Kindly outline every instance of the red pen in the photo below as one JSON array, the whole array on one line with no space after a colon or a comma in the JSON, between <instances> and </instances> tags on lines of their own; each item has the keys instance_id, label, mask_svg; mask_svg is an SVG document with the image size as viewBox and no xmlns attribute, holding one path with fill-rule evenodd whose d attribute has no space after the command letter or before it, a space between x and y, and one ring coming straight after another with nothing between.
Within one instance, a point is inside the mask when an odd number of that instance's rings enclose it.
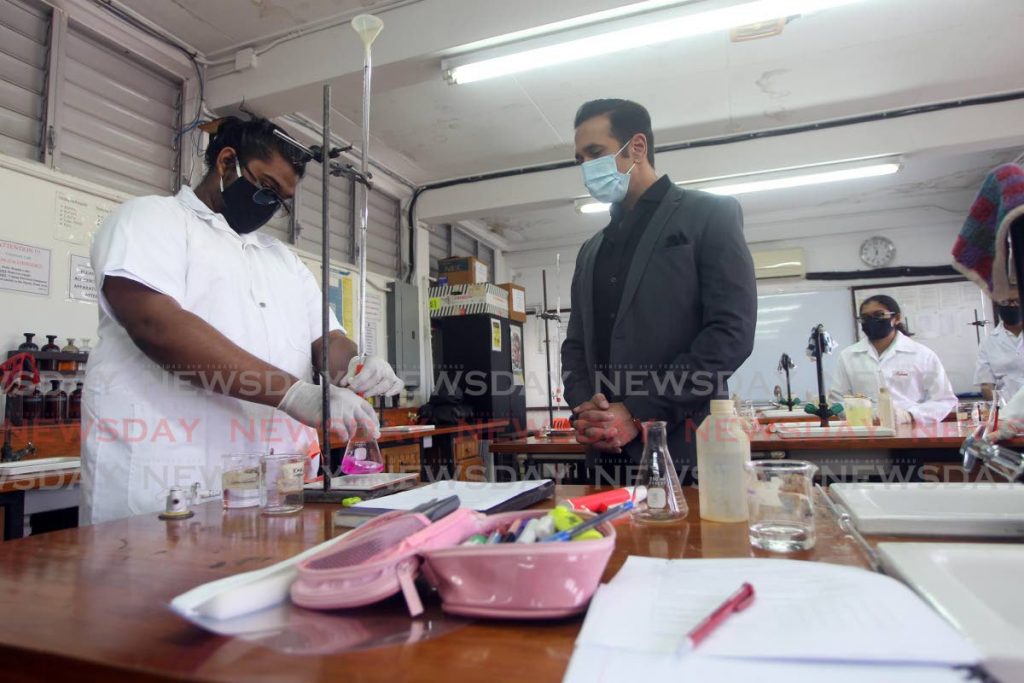
<instances>
[{"instance_id":1,"label":"red pen","mask_svg":"<svg viewBox=\"0 0 1024 683\"><path fill-rule=\"evenodd\" d=\"M740 588L688 633L678 653L684 654L689 652L695 648L704 640L733 613L742 611L752 604L755 594L753 586L749 583L743 583Z\"/></svg>"}]
</instances>

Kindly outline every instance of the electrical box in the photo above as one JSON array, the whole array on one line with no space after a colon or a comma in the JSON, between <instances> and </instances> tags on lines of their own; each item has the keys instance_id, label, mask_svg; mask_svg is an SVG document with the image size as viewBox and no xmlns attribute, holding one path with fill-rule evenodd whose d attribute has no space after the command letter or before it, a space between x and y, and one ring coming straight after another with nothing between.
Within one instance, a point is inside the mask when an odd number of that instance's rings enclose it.
<instances>
[{"instance_id":1,"label":"electrical box","mask_svg":"<svg viewBox=\"0 0 1024 683\"><path fill-rule=\"evenodd\" d=\"M387 296L388 352L388 359L397 373L404 381L407 388L420 387L419 308L418 287L399 281L390 283Z\"/></svg>"}]
</instances>

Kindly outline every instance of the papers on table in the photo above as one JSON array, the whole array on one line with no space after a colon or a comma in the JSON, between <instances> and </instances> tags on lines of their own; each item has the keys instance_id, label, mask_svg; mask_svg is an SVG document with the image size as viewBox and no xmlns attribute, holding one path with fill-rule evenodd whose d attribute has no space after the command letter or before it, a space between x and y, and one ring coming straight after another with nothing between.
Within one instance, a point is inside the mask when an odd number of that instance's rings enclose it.
<instances>
[{"instance_id":1,"label":"papers on table","mask_svg":"<svg viewBox=\"0 0 1024 683\"><path fill-rule=\"evenodd\" d=\"M520 509L551 495L542 495L541 489L552 489L551 479L538 480L495 483L487 482L438 481L425 486L358 503L354 507L364 507L385 510L410 510L425 503L455 495L459 496L461 506L484 512L497 510L508 504L521 500L523 504L512 509Z\"/></svg>"},{"instance_id":2,"label":"papers on table","mask_svg":"<svg viewBox=\"0 0 1024 683\"><path fill-rule=\"evenodd\" d=\"M781 680L936 681L966 680L951 667L975 665L980 657L974 647L904 585L889 577L854 568L828 564L776 559L676 560L630 557L611 583L600 587L591 604L565 682L582 683L644 678L662 673L689 674L693 681ZM689 656L676 655L686 633L746 581L755 585L756 601L744 611L733 615Z\"/></svg>"}]
</instances>

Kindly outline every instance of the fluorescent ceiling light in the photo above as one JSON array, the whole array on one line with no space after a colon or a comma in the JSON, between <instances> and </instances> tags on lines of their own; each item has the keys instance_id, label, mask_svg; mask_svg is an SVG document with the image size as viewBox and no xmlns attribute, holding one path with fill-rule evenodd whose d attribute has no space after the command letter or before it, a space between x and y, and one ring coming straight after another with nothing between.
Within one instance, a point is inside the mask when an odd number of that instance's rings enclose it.
<instances>
[{"instance_id":1,"label":"fluorescent ceiling light","mask_svg":"<svg viewBox=\"0 0 1024 683\"><path fill-rule=\"evenodd\" d=\"M774 190L787 189L895 174L901 169L899 158L888 156L864 159L839 161L800 167L781 169L738 175L680 182L676 184L689 189L700 190L714 194L732 196ZM585 214L607 212L610 205L585 198L576 200L575 207L578 212Z\"/></svg>"},{"instance_id":2,"label":"fluorescent ceiling light","mask_svg":"<svg viewBox=\"0 0 1024 683\"><path fill-rule=\"evenodd\" d=\"M443 64L447 80L453 84L463 84L613 53L690 37L728 30L736 27L829 9L860 0L756 0L729 7L658 21L529 49L525 49L489 58L457 58Z\"/></svg>"},{"instance_id":3,"label":"fluorescent ceiling light","mask_svg":"<svg viewBox=\"0 0 1024 683\"><path fill-rule=\"evenodd\" d=\"M703 187L697 188L713 194L733 196L743 194L765 191L800 187L895 174L899 171L900 167L899 163L885 163L856 168L798 175L769 179Z\"/></svg>"}]
</instances>

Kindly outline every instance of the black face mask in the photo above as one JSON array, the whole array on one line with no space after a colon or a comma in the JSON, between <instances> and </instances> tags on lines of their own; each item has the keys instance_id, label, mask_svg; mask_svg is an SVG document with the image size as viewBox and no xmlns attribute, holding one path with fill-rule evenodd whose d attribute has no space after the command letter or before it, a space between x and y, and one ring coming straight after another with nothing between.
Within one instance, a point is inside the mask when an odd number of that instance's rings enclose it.
<instances>
[{"instance_id":1,"label":"black face mask","mask_svg":"<svg viewBox=\"0 0 1024 683\"><path fill-rule=\"evenodd\" d=\"M890 318L869 318L865 320L862 318L861 325L862 330L869 340L876 341L884 339L893 331L893 326Z\"/></svg>"},{"instance_id":2,"label":"black face mask","mask_svg":"<svg viewBox=\"0 0 1024 683\"><path fill-rule=\"evenodd\" d=\"M1022 316L1020 308L1017 306L1008 306L1000 305L998 308L1000 320L1002 321L1004 325L1015 326L1021 323Z\"/></svg>"},{"instance_id":3,"label":"black face mask","mask_svg":"<svg viewBox=\"0 0 1024 683\"><path fill-rule=\"evenodd\" d=\"M231 228L239 234L245 234L255 231L267 223L277 211L279 202L270 191L255 185L244 177L236 157L235 162L237 177L226 189L221 176L221 190L224 206L221 212Z\"/></svg>"}]
</instances>

